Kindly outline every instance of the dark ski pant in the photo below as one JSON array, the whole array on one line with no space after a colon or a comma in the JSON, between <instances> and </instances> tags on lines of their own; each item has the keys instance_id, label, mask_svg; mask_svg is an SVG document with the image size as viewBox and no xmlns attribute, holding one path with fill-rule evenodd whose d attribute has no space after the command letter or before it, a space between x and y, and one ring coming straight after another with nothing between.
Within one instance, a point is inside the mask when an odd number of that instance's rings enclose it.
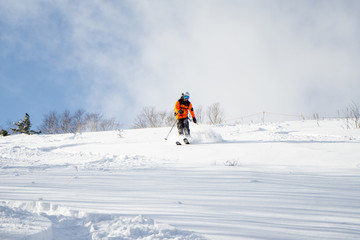
<instances>
[{"instance_id":1,"label":"dark ski pant","mask_svg":"<svg viewBox=\"0 0 360 240\"><path fill-rule=\"evenodd\" d=\"M185 119L178 119L177 122L178 133L181 135L186 135L186 136L190 135L189 123L189 119L187 118L183 118Z\"/></svg>"}]
</instances>

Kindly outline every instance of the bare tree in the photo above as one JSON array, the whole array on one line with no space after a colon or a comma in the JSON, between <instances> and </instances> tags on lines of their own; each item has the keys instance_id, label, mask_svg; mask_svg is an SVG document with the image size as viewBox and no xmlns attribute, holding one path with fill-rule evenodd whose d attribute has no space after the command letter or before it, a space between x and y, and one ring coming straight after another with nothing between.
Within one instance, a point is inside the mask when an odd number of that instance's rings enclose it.
<instances>
[{"instance_id":1,"label":"bare tree","mask_svg":"<svg viewBox=\"0 0 360 240\"><path fill-rule=\"evenodd\" d=\"M158 118L159 120L158 114L155 109L155 107L144 107L139 115L135 118L134 125L135 128L141 128L158 127Z\"/></svg>"},{"instance_id":2,"label":"bare tree","mask_svg":"<svg viewBox=\"0 0 360 240\"><path fill-rule=\"evenodd\" d=\"M156 113L155 107L145 107L143 112L145 115L146 119L147 119L150 126L151 127L159 127L159 121L160 117L159 116L157 111Z\"/></svg>"},{"instance_id":3,"label":"bare tree","mask_svg":"<svg viewBox=\"0 0 360 240\"><path fill-rule=\"evenodd\" d=\"M360 121L359 123L360 115L360 105L354 102L353 102L351 106L350 107L351 112L355 127L356 128L360 128Z\"/></svg>"},{"instance_id":4,"label":"bare tree","mask_svg":"<svg viewBox=\"0 0 360 240\"><path fill-rule=\"evenodd\" d=\"M81 131L85 124L85 119L84 114L85 116L85 110L79 109L74 114L72 118L73 121L72 122L73 127L71 132L75 133L76 132L81 132Z\"/></svg>"},{"instance_id":5,"label":"bare tree","mask_svg":"<svg viewBox=\"0 0 360 240\"><path fill-rule=\"evenodd\" d=\"M60 128L62 133L67 133L71 132L72 127L73 129L72 122L72 118L71 114L69 110L65 110L61 116L59 118L59 122Z\"/></svg>"},{"instance_id":6,"label":"bare tree","mask_svg":"<svg viewBox=\"0 0 360 240\"><path fill-rule=\"evenodd\" d=\"M176 119L175 114L173 110L169 111L168 112L167 110L166 115L164 119L164 127L168 126L172 126L174 123Z\"/></svg>"},{"instance_id":7,"label":"bare tree","mask_svg":"<svg viewBox=\"0 0 360 240\"><path fill-rule=\"evenodd\" d=\"M99 130L102 131L114 130L116 129L118 130L121 126L121 124L117 122L115 118L110 118L112 119L103 119L100 123L98 127Z\"/></svg>"},{"instance_id":8,"label":"bare tree","mask_svg":"<svg viewBox=\"0 0 360 240\"><path fill-rule=\"evenodd\" d=\"M133 127L136 128L151 128L169 126L173 124L175 118L174 115L173 111L157 111L155 107L144 107L141 112L141 113L137 115L134 121Z\"/></svg>"},{"instance_id":9,"label":"bare tree","mask_svg":"<svg viewBox=\"0 0 360 240\"><path fill-rule=\"evenodd\" d=\"M204 118L203 114L203 110L202 106L197 106L195 109L195 115L198 123L202 123Z\"/></svg>"},{"instance_id":10,"label":"bare tree","mask_svg":"<svg viewBox=\"0 0 360 240\"><path fill-rule=\"evenodd\" d=\"M160 111L157 113L156 120L156 127L160 127L165 125L166 120L167 116L167 112L165 111Z\"/></svg>"},{"instance_id":11,"label":"bare tree","mask_svg":"<svg viewBox=\"0 0 360 240\"><path fill-rule=\"evenodd\" d=\"M138 115L137 115L135 119L133 124L133 128L137 128L139 129L143 128L147 128L149 127L148 122L147 122L145 117L143 116L145 115L140 114Z\"/></svg>"},{"instance_id":12,"label":"bare tree","mask_svg":"<svg viewBox=\"0 0 360 240\"><path fill-rule=\"evenodd\" d=\"M83 110L78 110L72 115L70 111L66 110L60 115L55 112L51 112L47 115L44 116L43 124L41 126L40 130L45 133L51 134L64 133L72 133L86 131L101 131L114 130L118 129L121 125L115 118L108 119L104 119L101 114L97 113L87 113Z\"/></svg>"},{"instance_id":13,"label":"bare tree","mask_svg":"<svg viewBox=\"0 0 360 240\"><path fill-rule=\"evenodd\" d=\"M209 107L208 108L207 112L207 116L209 120L209 123L214 125L215 124L220 124L224 122L224 115L223 111L220 107L220 103L216 102L218 103L215 103Z\"/></svg>"},{"instance_id":14,"label":"bare tree","mask_svg":"<svg viewBox=\"0 0 360 240\"><path fill-rule=\"evenodd\" d=\"M98 131L99 129L99 125L102 120L102 115L98 113L87 113L85 117L85 131L89 131L91 132Z\"/></svg>"},{"instance_id":15,"label":"bare tree","mask_svg":"<svg viewBox=\"0 0 360 240\"><path fill-rule=\"evenodd\" d=\"M317 121L317 125L320 126L319 121L320 117L319 119L319 114L317 113L313 113L313 118Z\"/></svg>"},{"instance_id":16,"label":"bare tree","mask_svg":"<svg viewBox=\"0 0 360 240\"><path fill-rule=\"evenodd\" d=\"M350 128L351 124L352 121L353 123L353 127L356 128L360 128L360 104L358 104L354 102L352 102L352 103L349 107L348 106L344 112L345 113L345 117L347 124L347 128Z\"/></svg>"},{"instance_id":17,"label":"bare tree","mask_svg":"<svg viewBox=\"0 0 360 240\"><path fill-rule=\"evenodd\" d=\"M43 133L53 134L60 133L59 121L58 114L54 111L52 111L48 113L50 114L44 115L43 123L40 128Z\"/></svg>"}]
</instances>

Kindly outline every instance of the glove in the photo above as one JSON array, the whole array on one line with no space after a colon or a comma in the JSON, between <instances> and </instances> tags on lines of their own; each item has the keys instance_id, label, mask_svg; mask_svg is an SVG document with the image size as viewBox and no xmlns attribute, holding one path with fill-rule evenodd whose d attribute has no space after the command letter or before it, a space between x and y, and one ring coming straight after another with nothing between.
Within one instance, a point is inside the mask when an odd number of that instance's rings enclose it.
<instances>
[{"instance_id":1,"label":"glove","mask_svg":"<svg viewBox=\"0 0 360 240\"><path fill-rule=\"evenodd\" d=\"M180 109L178 112L180 115L184 113L184 111Z\"/></svg>"},{"instance_id":2,"label":"glove","mask_svg":"<svg viewBox=\"0 0 360 240\"><path fill-rule=\"evenodd\" d=\"M195 117L194 116L193 121L196 125L197 121Z\"/></svg>"}]
</instances>

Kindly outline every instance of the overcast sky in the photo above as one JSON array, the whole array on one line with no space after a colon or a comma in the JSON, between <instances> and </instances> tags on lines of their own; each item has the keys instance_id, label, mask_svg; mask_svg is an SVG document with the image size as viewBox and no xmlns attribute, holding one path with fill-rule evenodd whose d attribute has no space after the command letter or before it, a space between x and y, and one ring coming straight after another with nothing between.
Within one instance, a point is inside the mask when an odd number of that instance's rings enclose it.
<instances>
[{"instance_id":1,"label":"overcast sky","mask_svg":"<svg viewBox=\"0 0 360 240\"><path fill-rule=\"evenodd\" d=\"M314 113L324 116L334 116L353 102L360 103L360 1L354 0L323 1L239 0L137 0L122 1L108 0L56 0L52 1L42 0L16 1L0 0L0 126L5 127L7 121L13 122L23 118L26 111L30 115L34 125L39 127L44 115L52 111L62 112L67 109L73 111L80 109L102 113L108 117L115 117L125 125L131 125L134 118L144 106L154 106L159 110L171 110L182 92L189 91L193 105L206 107L216 102L220 103L228 120L263 111L310 116Z\"/></svg>"}]
</instances>

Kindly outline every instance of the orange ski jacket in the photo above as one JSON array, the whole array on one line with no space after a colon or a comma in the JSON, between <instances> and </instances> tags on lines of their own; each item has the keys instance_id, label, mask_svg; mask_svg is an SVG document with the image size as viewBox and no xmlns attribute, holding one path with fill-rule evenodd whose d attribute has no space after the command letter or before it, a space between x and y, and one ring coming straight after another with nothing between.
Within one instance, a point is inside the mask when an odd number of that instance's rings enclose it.
<instances>
[{"instance_id":1,"label":"orange ski jacket","mask_svg":"<svg viewBox=\"0 0 360 240\"><path fill-rule=\"evenodd\" d=\"M176 114L176 119L183 119L188 117L189 110L192 117L193 118L195 118L195 115L194 110L190 101L188 99L187 101L182 98L181 98L176 102L174 110ZM182 110L182 113L179 113L179 110Z\"/></svg>"}]
</instances>

